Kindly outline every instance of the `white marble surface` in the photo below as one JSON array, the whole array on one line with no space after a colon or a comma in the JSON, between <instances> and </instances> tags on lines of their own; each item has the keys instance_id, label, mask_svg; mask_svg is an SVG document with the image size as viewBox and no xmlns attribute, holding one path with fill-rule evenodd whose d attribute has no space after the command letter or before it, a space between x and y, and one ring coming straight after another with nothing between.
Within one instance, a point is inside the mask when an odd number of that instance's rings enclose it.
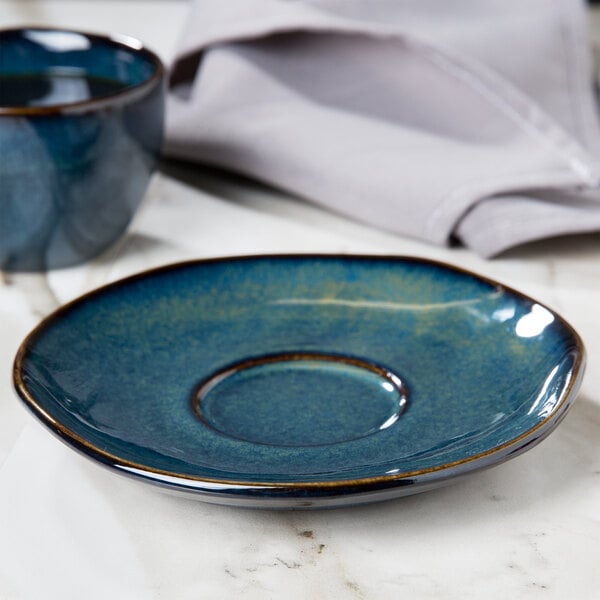
<instances>
[{"instance_id":1,"label":"white marble surface","mask_svg":"<svg viewBox=\"0 0 600 600\"><path fill-rule=\"evenodd\" d=\"M367 228L244 180L204 169L170 165L153 182L143 206L125 239L103 256L82 267L40 275L2 275L0 282L0 596L1 600L144 598L325 598L387 599L409 594L416 598L539 598L593 600L600 592L600 234L553 240L518 249L492 261L485 261L464 250L437 248ZM588 350L588 368L579 398L567 418L545 442L517 459L438 491L376 505L331 511L276 512L235 509L175 498L117 477L73 453L34 422L17 401L10 383L12 358L21 340L39 319L61 303L103 283L145 268L187 258L280 251L352 252L419 255L440 259L477 271L526 292L559 311L580 331ZM102 31L121 31L141 38L168 60L186 13L185 1L17 1L0 0L0 23L5 26L19 24L52 24Z\"/></svg>"}]
</instances>

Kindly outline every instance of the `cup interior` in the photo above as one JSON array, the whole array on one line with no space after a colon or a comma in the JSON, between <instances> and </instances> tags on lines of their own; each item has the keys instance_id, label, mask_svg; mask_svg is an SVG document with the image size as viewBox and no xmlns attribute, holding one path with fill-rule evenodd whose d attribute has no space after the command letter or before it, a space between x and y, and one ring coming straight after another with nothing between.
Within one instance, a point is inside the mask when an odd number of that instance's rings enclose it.
<instances>
[{"instance_id":1,"label":"cup interior","mask_svg":"<svg viewBox=\"0 0 600 600\"><path fill-rule=\"evenodd\" d=\"M0 32L0 107L10 109L59 106L77 104L111 96L141 85L153 78L160 69L160 61L151 53L131 42L100 36L71 31L44 29L21 29Z\"/></svg>"}]
</instances>

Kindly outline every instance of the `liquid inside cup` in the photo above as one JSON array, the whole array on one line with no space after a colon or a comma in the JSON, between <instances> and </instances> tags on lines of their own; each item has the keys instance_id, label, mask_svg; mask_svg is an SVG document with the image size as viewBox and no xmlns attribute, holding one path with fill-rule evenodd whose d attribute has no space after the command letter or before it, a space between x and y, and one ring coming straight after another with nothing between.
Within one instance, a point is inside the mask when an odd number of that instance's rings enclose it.
<instances>
[{"instance_id":1,"label":"liquid inside cup","mask_svg":"<svg viewBox=\"0 0 600 600\"><path fill-rule=\"evenodd\" d=\"M17 107L50 106L56 104L74 103L107 96L121 91L130 86L116 80L89 75L82 69L56 68L43 73L0 75L0 106L9 107Z\"/></svg>"},{"instance_id":2,"label":"liquid inside cup","mask_svg":"<svg viewBox=\"0 0 600 600\"><path fill-rule=\"evenodd\" d=\"M25 29L0 31L0 109L12 110L71 105L107 97L140 85L152 79L160 68L156 60L146 52L140 52L136 46L128 47L117 40L69 31Z\"/></svg>"}]
</instances>

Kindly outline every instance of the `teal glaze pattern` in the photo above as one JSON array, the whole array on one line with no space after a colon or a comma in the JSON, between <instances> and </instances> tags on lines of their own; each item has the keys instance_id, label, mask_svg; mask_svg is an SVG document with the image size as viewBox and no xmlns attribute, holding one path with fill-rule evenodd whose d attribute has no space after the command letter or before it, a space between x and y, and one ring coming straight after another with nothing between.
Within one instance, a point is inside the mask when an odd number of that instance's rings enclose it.
<instances>
[{"instance_id":1,"label":"teal glaze pattern","mask_svg":"<svg viewBox=\"0 0 600 600\"><path fill-rule=\"evenodd\" d=\"M199 387L194 399L194 409L203 422L226 435L253 442L282 446L311 446L344 442L378 432L394 423L406 407L406 392L401 380L382 369L354 360L349 362L341 355L288 354L284 355L271 355L265 359L246 361L232 366L212 376Z\"/></svg>"},{"instance_id":2,"label":"teal glaze pattern","mask_svg":"<svg viewBox=\"0 0 600 600\"><path fill-rule=\"evenodd\" d=\"M0 207L0 268L9 271L40 271L78 264L95 256L111 244L124 232L144 194L157 159L162 141L164 102L163 68L159 58L130 39L121 40L69 31L30 28L0 31ZM104 93L91 86L88 96L72 96L75 90L83 89L88 80L103 82ZM15 88L27 78L37 82L36 86ZM11 103L20 89L24 104L20 106ZM43 98L35 98L36 90Z\"/></svg>"},{"instance_id":3,"label":"teal glaze pattern","mask_svg":"<svg viewBox=\"0 0 600 600\"><path fill-rule=\"evenodd\" d=\"M208 500L270 506L329 505L366 501L421 491L465 473L496 464L534 445L556 426L574 398L583 373L584 351L578 336L564 320L541 304L501 285L446 265L413 258L334 256L266 256L190 262L153 271L110 285L69 305L42 323L22 345L15 363L15 389L37 416L72 446L119 471L177 490L197 493ZM281 360L293 354L300 360ZM408 401L398 406L403 393Z\"/></svg>"}]
</instances>

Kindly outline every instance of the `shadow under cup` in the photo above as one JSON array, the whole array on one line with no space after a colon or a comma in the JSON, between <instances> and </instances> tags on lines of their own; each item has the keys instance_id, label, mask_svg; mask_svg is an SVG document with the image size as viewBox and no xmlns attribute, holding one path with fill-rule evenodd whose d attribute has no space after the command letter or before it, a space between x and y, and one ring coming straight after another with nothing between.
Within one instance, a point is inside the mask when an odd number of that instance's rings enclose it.
<instances>
[{"instance_id":1,"label":"shadow under cup","mask_svg":"<svg viewBox=\"0 0 600 600\"><path fill-rule=\"evenodd\" d=\"M116 38L52 29L14 29L0 32L0 269L8 271L37 271L74 265L96 256L110 245L124 232L144 195L152 172L156 166L162 141L164 112L164 70L159 58L130 38Z\"/></svg>"}]
</instances>

